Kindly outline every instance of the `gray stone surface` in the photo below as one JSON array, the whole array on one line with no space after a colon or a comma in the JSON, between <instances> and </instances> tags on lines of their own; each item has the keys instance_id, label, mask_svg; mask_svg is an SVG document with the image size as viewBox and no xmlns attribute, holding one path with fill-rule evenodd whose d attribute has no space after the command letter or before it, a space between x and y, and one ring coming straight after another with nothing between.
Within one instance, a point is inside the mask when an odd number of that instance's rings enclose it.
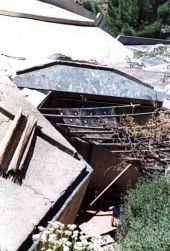
<instances>
[{"instance_id":1,"label":"gray stone surface","mask_svg":"<svg viewBox=\"0 0 170 251\"><path fill-rule=\"evenodd\" d=\"M29 188L15 184L12 181L6 180L0 177L0 250L2 249L10 251L14 251L26 238L31 231L33 230L34 224L37 224L48 210L51 205L50 201L37 193L33 190Z\"/></svg>"},{"instance_id":2,"label":"gray stone surface","mask_svg":"<svg viewBox=\"0 0 170 251\"><path fill-rule=\"evenodd\" d=\"M47 198L52 202L56 201L56 196L61 195L65 192L66 188L70 186L75 179L82 171L84 167L81 162L77 160L53 146L39 137L37 137L33 155L23 183L23 185L31 188L37 192L37 193L41 194L46 198Z\"/></svg>"},{"instance_id":3,"label":"gray stone surface","mask_svg":"<svg viewBox=\"0 0 170 251\"><path fill-rule=\"evenodd\" d=\"M0 142L1 142L3 138L5 133L9 126L11 122L10 119L1 113L0 114L0 129L1 127L0 132Z\"/></svg>"},{"instance_id":4,"label":"gray stone surface","mask_svg":"<svg viewBox=\"0 0 170 251\"><path fill-rule=\"evenodd\" d=\"M39 118L38 124L47 135L58 142L63 145L63 151L38 136L37 136L32 156L30 161L24 178L21 185L14 183L11 179L7 179L0 177L0 250L4 248L9 251L16 251L33 229L33 222L36 226L40 221L59 198L68 190L71 185L84 169L85 165L84 163L75 159L70 153L74 154L75 150L53 127L29 102L25 100L21 92L11 82L6 79L0 78L0 106L11 112L12 114L16 114L19 107L23 107L24 111L29 111ZM0 143L11 121L9 119L0 113ZM70 150L69 155L64 149Z\"/></svg>"}]
</instances>

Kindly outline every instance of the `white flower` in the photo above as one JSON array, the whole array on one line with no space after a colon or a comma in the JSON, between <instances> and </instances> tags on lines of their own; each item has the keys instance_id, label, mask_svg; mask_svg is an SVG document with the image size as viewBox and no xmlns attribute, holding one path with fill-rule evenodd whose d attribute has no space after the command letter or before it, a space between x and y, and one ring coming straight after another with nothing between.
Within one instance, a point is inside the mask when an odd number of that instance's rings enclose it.
<instances>
[{"instance_id":1,"label":"white flower","mask_svg":"<svg viewBox=\"0 0 170 251\"><path fill-rule=\"evenodd\" d=\"M53 243L55 243L56 238L56 234L50 234L48 241L48 242Z\"/></svg>"},{"instance_id":2,"label":"white flower","mask_svg":"<svg viewBox=\"0 0 170 251\"><path fill-rule=\"evenodd\" d=\"M74 224L68 224L67 226L70 231L74 231L75 230L77 226Z\"/></svg>"},{"instance_id":3,"label":"white flower","mask_svg":"<svg viewBox=\"0 0 170 251\"><path fill-rule=\"evenodd\" d=\"M63 251L69 251L70 249L68 246L64 245L63 247Z\"/></svg>"},{"instance_id":4,"label":"white flower","mask_svg":"<svg viewBox=\"0 0 170 251\"><path fill-rule=\"evenodd\" d=\"M56 229L64 229L65 225L60 222L56 221L52 222L54 221L49 221L48 223Z\"/></svg>"},{"instance_id":5,"label":"white flower","mask_svg":"<svg viewBox=\"0 0 170 251\"><path fill-rule=\"evenodd\" d=\"M78 238L79 232L80 231L76 230L74 232L73 230L71 237L73 238L71 239L77 240Z\"/></svg>"},{"instance_id":6,"label":"white flower","mask_svg":"<svg viewBox=\"0 0 170 251\"><path fill-rule=\"evenodd\" d=\"M67 245L69 247L73 244L69 241L68 241L64 244Z\"/></svg>"},{"instance_id":7,"label":"white flower","mask_svg":"<svg viewBox=\"0 0 170 251\"><path fill-rule=\"evenodd\" d=\"M40 232L44 231L46 229L44 227L40 226L38 228Z\"/></svg>"},{"instance_id":8,"label":"white flower","mask_svg":"<svg viewBox=\"0 0 170 251\"><path fill-rule=\"evenodd\" d=\"M40 239L40 234L37 234L33 235L33 241L36 242Z\"/></svg>"},{"instance_id":9,"label":"white flower","mask_svg":"<svg viewBox=\"0 0 170 251\"><path fill-rule=\"evenodd\" d=\"M53 248L54 250L58 250L59 246L60 248L62 244L58 241L60 240L55 240L53 244Z\"/></svg>"},{"instance_id":10,"label":"white flower","mask_svg":"<svg viewBox=\"0 0 170 251\"><path fill-rule=\"evenodd\" d=\"M84 238L81 242L83 246L87 246L88 245L88 241L85 239Z\"/></svg>"},{"instance_id":11,"label":"white flower","mask_svg":"<svg viewBox=\"0 0 170 251\"><path fill-rule=\"evenodd\" d=\"M48 231L49 231L50 234L55 232L56 230L57 229L53 226L51 226Z\"/></svg>"},{"instance_id":12,"label":"white flower","mask_svg":"<svg viewBox=\"0 0 170 251\"><path fill-rule=\"evenodd\" d=\"M100 245L90 242L89 243L89 250L93 251L91 250L98 251L102 250Z\"/></svg>"},{"instance_id":13,"label":"white flower","mask_svg":"<svg viewBox=\"0 0 170 251\"><path fill-rule=\"evenodd\" d=\"M73 230L73 234L77 234L78 235L79 234L79 230L75 230L74 232Z\"/></svg>"},{"instance_id":14,"label":"white flower","mask_svg":"<svg viewBox=\"0 0 170 251\"><path fill-rule=\"evenodd\" d=\"M69 236L73 233L71 231L67 230L65 230L64 234L67 236Z\"/></svg>"},{"instance_id":15,"label":"white flower","mask_svg":"<svg viewBox=\"0 0 170 251\"><path fill-rule=\"evenodd\" d=\"M62 236L64 232L63 230L56 230L56 232Z\"/></svg>"},{"instance_id":16,"label":"white flower","mask_svg":"<svg viewBox=\"0 0 170 251\"><path fill-rule=\"evenodd\" d=\"M64 237L60 239L63 241L61 242L66 243L68 239Z\"/></svg>"},{"instance_id":17,"label":"white flower","mask_svg":"<svg viewBox=\"0 0 170 251\"><path fill-rule=\"evenodd\" d=\"M75 242L74 248L80 250L83 248L82 243L80 241L76 241L78 242Z\"/></svg>"},{"instance_id":18,"label":"white flower","mask_svg":"<svg viewBox=\"0 0 170 251\"><path fill-rule=\"evenodd\" d=\"M41 241L43 242L47 242L47 235L43 233L41 236Z\"/></svg>"},{"instance_id":19,"label":"white flower","mask_svg":"<svg viewBox=\"0 0 170 251\"><path fill-rule=\"evenodd\" d=\"M47 229L43 231L43 234L46 235L50 234L49 228L47 231Z\"/></svg>"},{"instance_id":20,"label":"white flower","mask_svg":"<svg viewBox=\"0 0 170 251\"><path fill-rule=\"evenodd\" d=\"M87 239L86 235L83 234L79 237L81 241L86 240L87 240Z\"/></svg>"},{"instance_id":21,"label":"white flower","mask_svg":"<svg viewBox=\"0 0 170 251\"><path fill-rule=\"evenodd\" d=\"M52 233L54 234L50 234L50 238L56 239L54 238L56 238L56 234Z\"/></svg>"}]
</instances>

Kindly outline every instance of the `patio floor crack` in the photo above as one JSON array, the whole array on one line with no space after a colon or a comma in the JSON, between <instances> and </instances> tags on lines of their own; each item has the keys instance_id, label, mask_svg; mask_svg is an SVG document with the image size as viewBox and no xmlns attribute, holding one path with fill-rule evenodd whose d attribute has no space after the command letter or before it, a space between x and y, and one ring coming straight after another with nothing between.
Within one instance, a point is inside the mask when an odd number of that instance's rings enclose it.
<instances>
[{"instance_id":1,"label":"patio floor crack","mask_svg":"<svg viewBox=\"0 0 170 251\"><path fill-rule=\"evenodd\" d=\"M35 190L37 189L35 189L27 185L22 185L25 187L30 189L36 194L41 196L52 204L54 204L54 201L51 200L39 192Z\"/></svg>"}]
</instances>

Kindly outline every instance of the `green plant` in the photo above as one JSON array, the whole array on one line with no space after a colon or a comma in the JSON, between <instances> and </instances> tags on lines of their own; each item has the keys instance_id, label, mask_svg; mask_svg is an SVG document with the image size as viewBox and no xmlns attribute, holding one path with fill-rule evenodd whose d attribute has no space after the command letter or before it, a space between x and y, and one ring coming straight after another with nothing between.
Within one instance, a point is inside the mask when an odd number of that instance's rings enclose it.
<instances>
[{"instance_id":1,"label":"green plant","mask_svg":"<svg viewBox=\"0 0 170 251\"><path fill-rule=\"evenodd\" d=\"M134 58L138 59L146 57L145 58L157 57L160 58L170 57L170 53L168 49L169 48L163 45L160 45L152 49L146 49L143 51L135 51L134 54Z\"/></svg>"},{"instance_id":2,"label":"green plant","mask_svg":"<svg viewBox=\"0 0 170 251\"><path fill-rule=\"evenodd\" d=\"M108 5L106 17L108 27L113 36L116 36L120 34L136 36L153 37L157 38L162 36L161 31L162 27L169 26L170 22L169 13L170 4L170 0L130 0L108 0ZM163 37L168 37L165 33Z\"/></svg>"},{"instance_id":3,"label":"green plant","mask_svg":"<svg viewBox=\"0 0 170 251\"><path fill-rule=\"evenodd\" d=\"M170 198L169 181L169 177L158 176L152 179L154 180L143 180L137 185L136 189L130 190L128 195L125 198L120 227L119 225L118 231L117 238L122 250L133 251L166 251L170 250L170 224L169 226L170 218Z\"/></svg>"},{"instance_id":4,"label":"green plant","mask_svg":"<svg viewBox=\"0 0 170 251\"><path fill-rule=\"evenodd\" d=\"M95 2L96 1L90 0L76 0L75 2L82 6L86 9L94 13L96 15L99 11L100 13L100 5Z\"/></svg>"}]
</instances>

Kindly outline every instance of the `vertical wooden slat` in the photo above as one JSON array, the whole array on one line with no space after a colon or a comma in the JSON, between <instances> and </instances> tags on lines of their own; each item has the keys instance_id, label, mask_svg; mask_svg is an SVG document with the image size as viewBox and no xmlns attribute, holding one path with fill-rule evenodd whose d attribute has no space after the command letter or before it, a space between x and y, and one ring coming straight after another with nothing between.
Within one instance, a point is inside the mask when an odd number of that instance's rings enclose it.
<instances>
[{"instance_id":1,"label":"vertical wooden slat","mask_svg":"<svg viewBox=\"0 0 170 251\"><path fill-rule=\"evenodd\" d=\"M3 139L1 144L0 145L0 170L1 172L7 169L8 167L9 162L9 158L11 158L11 156L8 156L8 152L10 148L10 146L16 131L21 121L22 113L22 107L17 113L14 119L11 123L8 130Z\"/></svg>"},{"instance_id":2,"label":"vertical wooden slat","mask_svg":"<svg viewBox=\"0 0 170 251\"><path fill-rule=\"evenodd\" d=\"M7 170L7 172L12 171L16 172L18 169L23 156L30 138L31 134L35 127L37 122L37 119L33 116L29 116L28 114L27 118L27 122L24 130L20 139L17 147L11 161Z\"/></svg>"}]
</instances>

